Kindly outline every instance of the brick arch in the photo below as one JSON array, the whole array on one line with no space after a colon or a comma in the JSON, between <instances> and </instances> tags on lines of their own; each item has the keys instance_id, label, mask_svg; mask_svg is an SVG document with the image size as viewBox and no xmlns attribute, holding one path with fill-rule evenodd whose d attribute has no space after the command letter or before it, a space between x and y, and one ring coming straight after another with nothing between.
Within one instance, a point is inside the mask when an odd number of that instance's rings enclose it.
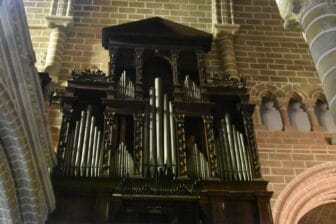
<instances>
[{"instance_id":1,"label":"brick arch","mask_svg":"<svg viewBox=\"0 0 336 224\"><path fill-rule=\"evenodd\" d=\"M282 90L277 87L276 86L265 83L260 83L262 84L258 84L251 88L250 92L250 96L253 97L261 98L262 97L267 95L265 94L271 93L276 96L283 94L284 94Z\"/></svg>"},{"instance_id":2,"label":"brick arch","mask_svg":"<svg viewBox=\"0 0 336 224\"><path fill-rule=\"evenodd\" d=\"M306 170L290 182L287 186L280 194L273 209L273 216L276 224L283 224L296 223L309 211L319 206L330 202L336 194L336 162L328 162L310 168Z\"/></svg>"},{"instance_id":3,"label":"brick arch","mask_svg":"<svg viewBox=\"0 0 336 224\"><path fill-rule=\"evenodd\" d=\"M27 142L21 122L5 85L0 81L0 97L1 101L0 106L0 141L2 142L4 151L13 177L14 186L16 191L20 216L23 223L40 223L44 221L41 217L43 217L43 208L41 207L43 203L39 194L39 187L35 172L32 155ZM11 190L9 185L7 190Z\"/></svg>"},{"instance_id":4,"label":"brick arch","mask_svg":"<svg viewBox=\"0 0 336 224\"><path fill-rule=\"evenodd\" d=\"M19 210L19 206L15 189L14 181L12 176L6 155L2 145L0 141L0 210L2 211L0 214L0 223L5 223L9 224L14 223L21 223L20 213Z\"/></svg>"},{"instance_id":5,"label":"brick arch","mask_svg":"<svg viewBox=\"0 0 336 224\"><path fill-rule=\"evenodd\" d=\"M282 97L289 99L292 98L296 99L298 98L302 100L309 98L307 93L301 89L299 87L290 85L287 85L281 88L281 89L283 93Z\"/></svg>"},{"instance_id":6,"label":"brick arch","mask_svg":"<svg viewBox=\"0 0 336 224\"><path fill-rule=\"evenodd\" d=\"M327 101L326 98L325 94L324 94L322 89L318 89L311 91L309 95L309 96L311 99L325 101L325 102Z\"/></svg>"}]
</instances>

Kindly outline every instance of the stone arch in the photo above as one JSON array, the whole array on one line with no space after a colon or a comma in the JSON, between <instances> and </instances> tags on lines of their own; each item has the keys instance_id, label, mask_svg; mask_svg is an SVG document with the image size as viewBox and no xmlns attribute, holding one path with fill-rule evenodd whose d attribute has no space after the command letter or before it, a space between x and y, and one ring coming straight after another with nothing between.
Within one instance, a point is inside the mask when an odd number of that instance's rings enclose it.
<instances>
[{"instance_id":1,"label":"stone arch","mask_svg":"<svg viewBox=\"0 0 336 224\"><path fill-rule=\"evenodd\" d=\"M258 84L251 88L250 92L250 96L252 97L261 98L261 97L266 95L268 92L271 93L276 96L284 94L284 92L280 89L277 87L273 85L271 85L267 83L260 83L262 84Z\"/></svg>"},{"instance_id":2,"label":"stone arch","mask_svg":"<svg viewBox=\"0 0 336 224\"><path fill-rule=\"evenodd\" d=\"M42 220L45 211L42 207L43 203L39 194L39 187L35 172L35 169L31 152L29 148L19 116L16 111L16 109L4 84L0 81L0 96L1 100L0 107L0 137L10 170L13 177L14 186L16 191L20 216L23 223L40 223L46 220ZM6 189L10 191L10 186Z\"/></svg>"},{"instance_id":3,"label":"stone arch","mask_svg":"<svg viewBox=\"0 0 336 224\"><path fill-rule=\"evenodd\" d=\"M328 101L326 99L326 98L325 94L324 94L322 89L316 89L312 91L311 91L309 95L309 99L310 98L314 100Z\"/></svg>"},{"instance_id":4,"label":"stone arch","mask_svg":"<svg viewBox=\"0 0 336 224\"><path fill-rule=\"evenodd\" d=\"M0 212L0 223L5 223L9 224L14 223L21 223L21 221L18 202L13 179L7 159L5 152L1 143L0 141Z\"/></svg>"},{"instance_id":5,"label":"stone arch","mask_svg":"<svg viewBox=\"0 0 336 224\"><path fill-rule=\"evenodd\" d=\"M307 93L303 91L299 87L295 86L287 85L281 88L283 94L282 97L287 98L289 100L290 98L297 99L301 99L299 100L303 101L308 98L309 98Z\"/></svg>"},{"instance_id":6,"label":"stone arch","mask_svg":"<svg viewBox=\"0 0 336 224\"><path fill-rule=\"evenodd\" d=\"M287 186L280 194L273 209L273 216L276 224L281 224L296 223L309 211L318 206L328 203L333 200L336 192L336 162L328 162L310 168L306 170L290 182Z\"/></svg>"}]
</instances>

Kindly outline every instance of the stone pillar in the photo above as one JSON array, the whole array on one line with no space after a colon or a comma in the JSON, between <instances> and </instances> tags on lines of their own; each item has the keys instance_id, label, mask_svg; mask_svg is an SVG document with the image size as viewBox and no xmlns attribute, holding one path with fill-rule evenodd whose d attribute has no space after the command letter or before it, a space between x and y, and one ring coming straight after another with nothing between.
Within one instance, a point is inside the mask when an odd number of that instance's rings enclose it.
<instances>
[{"instance_id":1,"label":"stone pillar","mask_svg":"<svg viewBox=\"0 0 336 224\"><path fill-rule=\"evenodd\" d=\"M288 114L288 100L283 98L278 98L278 101L280 113L283 124L283 129L286 130L291 130L293 129L290 122Z\"/></svg>"},{"instance_id":2,"label":"stone pillar","mask_svg":"<svg viewBox=\"0 0 336 224\"><path fill-rule=\"evenodd\" d=\"M329 0L280 0L278 2L280 13L285 22L285 28L290 28L298 24L300 24L305 36L306 42L308 43L316 68L321 80L323 89L329 104L330 109L335 119L336 115L336 68L336 22L335 18L336 10L336 2Z\"/></svg>"},{"instance_id":3,"label":"stone pillar","mask_svg":"<svg viewBox=\"0 0 336 224\"><path fill-rule=\"evenodd\" d=\"M262 125L261 115L260 108L260 107L262 103L261 99L254 99L252 100L251 98L250 102L255 105L253 116L254 124L255 126L259 126Z\"/></svg>"},{"instance_id":4,"label":"stone pillar","mask_svg":"<svg viewBox=\"0 0 336 224\"><path fill-rule=\"evenodd\" d=\"M239 29L239 25L235 24L216 24L215 27L215 34L217 41L218 46L220 50L220 54L222 62L222 65L224 72L225 75L229 75L231 77L239 78L239 73L237 68L236 59L234 48L234 40L235 34L238 30Z\"/></svg>"},{"instance_id":5,"label":"stone pillar","mask_svg":"<svg viewBox=\"0 0 336 224\"><path fill-rule=\"evenodd\" d=\"M311 130L313 131L317 131L321 130L320 126L318 122L318 120L315 113L316 100L312 99L307 99L302 103L304 103L306 110L306 111L308 115L311 126Z\"/></svg>"},{"instance_id":6,"label":"stone pillar","mask_svg":"<svg viewBox=\"0 0 336 224\"><path fill-rule=\"evenodd\" d=\"M50 38L46 57L46 61L44 67L44 71L49 73L52 79L53 84L59 85L59 73L61 69L63 52L66 41L67 33L71 28L73 24L72 7L72 0L62 0L58 1L52 1L51 4L50 15L46 16L46 20L48 21L48 26L51 30L50 34Z\"/></svg>"},{"instance_id":7,"label":"stone pillar","mask_svg":"<svg viewBox=\"0 0 336 224\"><path fill-rule=\"evenodd\" d=\"M61 70L62 56L63 52L66 38L65 28L61 26L57 26L51 29L51 30L46 59L44 71L50 74L53 83L57 84L58 83L58 79L60 68Z\"/></svg>"}]
</instances>

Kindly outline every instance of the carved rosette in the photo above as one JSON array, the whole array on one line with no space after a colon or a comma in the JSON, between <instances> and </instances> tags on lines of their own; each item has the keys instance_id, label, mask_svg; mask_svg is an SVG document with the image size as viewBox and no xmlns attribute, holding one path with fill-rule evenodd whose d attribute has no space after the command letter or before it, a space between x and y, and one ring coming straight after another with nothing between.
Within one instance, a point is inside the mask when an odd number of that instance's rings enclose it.
<instances>
[{"instance_id":1,"label":"carved rosette","mask_svg":"<svg viewBox=\"0 0 336 224\"><path fill-rule=\"evenodd\" d=\"M112 151L113 144L112 139L114 133L113 132L113 127L115 124L115 112L111 111L107 108L104 114L104 143L102 161L102 175L105 176L109 176L110 174L110 163Z\"/></svg>"},{"instance_id":2,"label":"carved rosette","mask_svg":"<svg viewBox=\"0 0 336 224\"><path fill-rule=\"evenodd\" d=\"M218 168L215 144L214 130L213 123L213 116L209 115L203 115L204 128L206 145L207 149L208 159L210 173L210 177L213 178L219 177L218 176Z\"/></svg>"},{"instance_id":3,"label":"carved rosette","mask_svg":"<svg viewBox=\"0 0 336 224\"><path fill-rule=\"evenodd\" d=\"M257 178L255 179L261 178L260 165L258 156L256 139L254 130L253 117L254 105L250 104L242 104L241 107L242 114L243 118L244 126L247 138L248 147L250 155L253 161L253 178Z\"/></svg>"},{"instance_id":4,"label":"carved rosette","mask_svg":"<svg viewBox=\"0 0 336 224\"><path fill-rule=\"evenodd\" d=\"M144 140L144 124L145 114L141 113L136 113L138 114L134 114L135 130L134 141L135 145L134 158L134 174L140 176L142 173L142 160Z\"/></svg>"},{"instance_id":5,"label":"carved rosette","mask_svg":"<svg viewBox=\"0 0 336 224\"><path fill-rule=\"evenodd\" d=\"M185 115L183 114L176 114L175 117L175 123L177 139L177 156L178 176L181 177L186 177L187 175L187 168L186 157L186 153L185 146L186 148L185 139L185 134L184 121Z\"/></svg>"},{"instance_id":6,"label":"carved rosette","mask_svg":"<svg viewBox=\"0 0 336 224\"><path fill-rule=\"evenodd\" d=\"M63 112L60 134L58 149L58 155L57 153L59 163L63 163L64 158L64 154L67 147L68 139L69 134L71 117L73 110L73 108L71 104L69 104L65 103L62 107L62 114Z\"/></svg>"}]
</instances>

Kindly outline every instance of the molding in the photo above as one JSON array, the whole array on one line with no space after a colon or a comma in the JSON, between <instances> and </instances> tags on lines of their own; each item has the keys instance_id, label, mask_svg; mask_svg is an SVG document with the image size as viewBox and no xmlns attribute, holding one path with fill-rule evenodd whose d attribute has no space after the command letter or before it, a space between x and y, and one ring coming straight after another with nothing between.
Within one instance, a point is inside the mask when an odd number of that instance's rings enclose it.
<instances>
[{"instance_id":1,"label":"molding","mask_svg":"<svg viewBox=\"0 0 336 224\"><path fill-rule=\"evenodd\" d=\"M70 30L72 28L73 24L73 16L56 16L50 15L45 17L48 23L48 28L52 28L61 27L65 28L66 30Z\"/></svg>"},{"instance_id":2,"label":"molding","mask_svg":"<svg viewBox=\"0 0 336 224\"><path fill-rule=\"evenodd\" d=\"M48 29L48 26L46 25L30 25L28 26L29 30L31 30L44 29Z\"/></svg>"},{"instance_id":3,"label":"molding","mask_svg":"<svg viewBox=\"0 0 336 224\"><path fill-rule=\"evenodd\" d=\"M231 34L233 35L237 33L240 27L240 25L238 24L231 24L225 23L223 24L214 24L212 32L215 37L217 37L220 33Z\"/></svg>"}]
</instances>

